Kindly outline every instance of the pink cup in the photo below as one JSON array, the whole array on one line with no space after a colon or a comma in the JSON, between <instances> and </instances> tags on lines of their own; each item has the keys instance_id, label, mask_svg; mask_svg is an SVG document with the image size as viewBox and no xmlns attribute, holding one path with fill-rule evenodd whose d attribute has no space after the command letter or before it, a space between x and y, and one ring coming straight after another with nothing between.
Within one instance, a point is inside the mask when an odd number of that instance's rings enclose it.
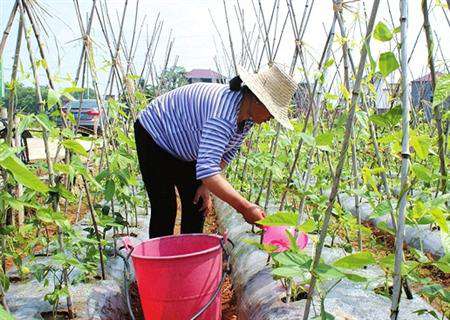
<instances>
[{"instance_id":1,"label":"pink cup","mask_svg":"<svg viewBox=\"0 0 450 320\"><path fill-rule=\"evenodd\" d=\"M274 252L282 252L288 250L290 247L290 242L286 230L288 230L294 237L295 233L295 229L293 227L277 226L263 226L263 236L262 240L263 244L275 245L277 248ZM300 232L297 238L297 244L300 249L304 249L308 242L308 237L306 233Z\"/></svg>"}]
</instances>

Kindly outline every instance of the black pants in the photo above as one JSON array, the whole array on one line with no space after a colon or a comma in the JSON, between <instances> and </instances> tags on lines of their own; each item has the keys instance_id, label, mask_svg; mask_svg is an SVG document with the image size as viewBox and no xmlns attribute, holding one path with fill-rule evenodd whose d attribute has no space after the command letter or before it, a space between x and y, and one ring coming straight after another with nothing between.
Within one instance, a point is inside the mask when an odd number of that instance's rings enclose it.
<instances>
[{"instance_id":1,"label":"black pants","mask_svg":"<svg viewBox=\"0 0 450 320\"><path fill-rule=\"evenodd\" d=\"M134 125L136 145L140 168L145 186L150 199L151 209L151 213L149 233L150 238L153 238L173 234L176 215L176 200L175 187L177 188L181 201L182 210L181 229L181 233L201 233L203 229L204 219L204 214L200 210L202 203L202 198L195 204L192 202L197 189L201 185L201 181L196 179L195 162L188 162L177 159L156 144L151 136L137 119Z\"/></svg>"}]
</instances>

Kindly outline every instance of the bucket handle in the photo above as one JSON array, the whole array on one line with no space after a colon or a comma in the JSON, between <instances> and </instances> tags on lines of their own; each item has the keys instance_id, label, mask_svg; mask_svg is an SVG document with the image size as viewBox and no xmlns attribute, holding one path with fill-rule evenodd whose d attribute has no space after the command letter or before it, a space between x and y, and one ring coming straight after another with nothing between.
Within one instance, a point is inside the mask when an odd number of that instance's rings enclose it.
<instances>
[{"instance_id":1,"label":"bucket handle","mask_svg":"<svg viewBox=\"0 0 450 320\"><path fill-rule=\"evenodd\" d=\"M124 283L124 289L126 297L127 306L131 319L134 320L136 319L133 312L131 304L131 299L129 290L130 276L131 273L129 260L132 253L134 249L131 238L127 236L121 239L124 245L120 248L116 249L116 255L123 259L124 265L123 273ZM120 250L125 248L127 254L123 255Z\"/></svg>"},{"instance_id":2,"label":"bucket handle","mask_svg":"<svg viewBox=\"0 0 450 320\"><path fill-rule=\"evenodd\" d=\"M225 248L225 243L228 242L232 245L233 249L234 248L234 244L227 236L227 232L225 232L223 236L220 240L220 244L224 253L226 260L226 266L225 270L222 275L222 277L218 285L218 286L206 304L196 313L189 319L191 320L195 320L203 314L216 298L217 296L220 292L226 276L231 273L230 256L227 252Z\"/></svg>"}]
</instances>

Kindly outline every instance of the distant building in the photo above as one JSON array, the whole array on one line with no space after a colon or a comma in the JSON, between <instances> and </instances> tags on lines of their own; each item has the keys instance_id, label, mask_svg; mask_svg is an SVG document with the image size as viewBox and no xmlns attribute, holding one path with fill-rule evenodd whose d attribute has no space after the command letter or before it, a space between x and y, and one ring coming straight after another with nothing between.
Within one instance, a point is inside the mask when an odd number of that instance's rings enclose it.
<instances>
[{"instance_id":1,"label":"distant building","mask_svg":"<svg viewBox=\"0 0 450 320\"><path fill-rule=\"evenodd\" d=\"M217 72L214 71L209 69L194 69L186 73L186 76L188 83L192 84L193 83L199 82L216 83L226 83L226 77Z\"/></svg>"},{"instance_id":2,"label":"distant building","mask_svg":"<svg viewBox=\"0 0 450 320\"><path fill-rule=\"evenodd\" d=\"M391 93L392 84L387 83L384 78L380 77L376 77L374 81L374 85L376 93L376 97L375 104L377 114L381 114L387 112L390 108L389 97Z\"/></svg>"},{"instance_id":3,"label":"distant building","mask_svg":"<svg viewBox=\"0 0 450 320\"><path fill-rule=\"evenodd\" d=\"M412 81L411 82L411 92L412 106L417 109L421 109L423 108L425 116L427 120L432 120L432 110L431 106L433 97L433 92L431 80L431 74L428 74ZM440 77L443 73L437 72L435 77Z\"/></svg>"}]
</instances>

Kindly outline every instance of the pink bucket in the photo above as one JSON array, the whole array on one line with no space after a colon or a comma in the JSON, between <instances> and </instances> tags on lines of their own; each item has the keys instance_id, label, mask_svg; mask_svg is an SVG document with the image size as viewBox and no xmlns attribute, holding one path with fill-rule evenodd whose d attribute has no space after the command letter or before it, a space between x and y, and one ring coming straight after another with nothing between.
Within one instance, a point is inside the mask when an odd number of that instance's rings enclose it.
<instances>
[{"instance_id":1,"label":"pink bucket","mask_svg":"<svg viewBox=\"0 0 450 320\"><path fill-rule=\"evenodd\" d=\"M180 320L191 319L213 299L214 299L202 314L194 319L215 320L221 319L221 301L220 292L214 297L220 285L222 276L222 249L221 242L223 238L217 235L197 234L184 234L173 236L167 236L144 241L135 246L131 254L144 316L146 320ZM130 249L130 239L125 237L124 241L126 248Z\"/></svg>"}]
</instances>

